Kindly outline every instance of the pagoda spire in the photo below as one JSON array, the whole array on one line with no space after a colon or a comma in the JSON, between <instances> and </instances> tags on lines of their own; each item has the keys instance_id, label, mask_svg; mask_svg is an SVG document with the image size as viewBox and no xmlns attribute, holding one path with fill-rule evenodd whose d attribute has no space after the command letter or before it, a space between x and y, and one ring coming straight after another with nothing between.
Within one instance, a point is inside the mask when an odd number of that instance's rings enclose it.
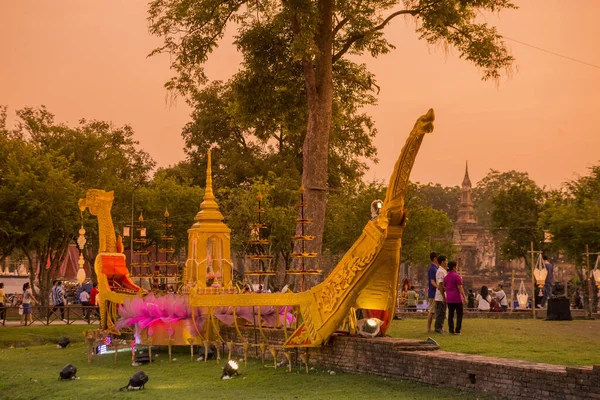
<instances>
[{"instance_id":1,"label":"pagoda spire","mask_svg":"<svg viewBox=\"0 0 600 400\"><path fill-rule=\"evenodd\" d=\"M207 155L206 185L203 201L200 205L200 210L195 216L194 220L199 222L218 221L223 221L224 218L220 211L213 192L212 183L211 153L210 151L209 151Z\"/></svg>"},{"instance_id":2,"label":"pagoda spire","mask_svg":"<svg viewBox=\"0 0 600 400\"><path fill-rule=\"evenodd\" d=\"M466 161L465 173L464 178L462 183L462 187L463 186L473 187L472 186L469 176L468 169L468 161Z\"/></svg>"},{"instance_id":3,"label":"pagoda spire","mask_svg":"<svg viewBox=\"0 0 600 400\"><path fill-rule=\"evenodd\" d=\"M464 178L462 183L461 198L458 211L457 227L460 228L467 224L476 224L476 220L474 210L471 193L472 187L468 172L468 161L466 162L465 173Z\"/></svg>"}]
</instances>

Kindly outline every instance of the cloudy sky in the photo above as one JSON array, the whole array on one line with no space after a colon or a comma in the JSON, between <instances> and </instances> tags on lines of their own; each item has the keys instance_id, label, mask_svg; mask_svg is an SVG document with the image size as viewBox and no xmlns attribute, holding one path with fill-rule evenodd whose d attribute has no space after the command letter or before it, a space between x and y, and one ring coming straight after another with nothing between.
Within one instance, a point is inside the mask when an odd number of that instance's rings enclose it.
<instances>
[{"instance_id":1,"label":"cloudy sky","mask_svg":"<svg viewBox=\"0 0 600 400\"><path fill-rule=\"evenodd\" d=\"M424 142L412 175L414 181L456 185L461 183L467 159L472 181L477 183L490 169L527 171L538 184L556 188L563 182L584 174L589 166L600 164L600 26L600 0L529 0L517 2L521 9L487 17L488 22L497 25L517 61L514 73L499 83L483 82L477 69L453 53L446 54L419 41L410 22L402 19L394 20L386 32L397 50L377 59L361 58L376 75L380 87L379 105L368 110L375 119L379 134L375 141L381 161L367 173L367 179L387 179L402 145L416 118L432 107L436 112L436 130ZM188 120L190 111L181 98L175 105L167 102L163 84L171 75L168 56L146 58L147 54L162 41L149 35L146 18L147 1L121 0L86 1L74 0L32 1L0 0L0 104L7 104L12 111L24 106L46 105L59 121L75 124L81 118L111 120L117 125L131 124L141 145L163 167L184 159L181 129ZM231 43L232 31L207 64L210 79L226 79L238 69L239 57Z\"/></svg>"}]
</instances>

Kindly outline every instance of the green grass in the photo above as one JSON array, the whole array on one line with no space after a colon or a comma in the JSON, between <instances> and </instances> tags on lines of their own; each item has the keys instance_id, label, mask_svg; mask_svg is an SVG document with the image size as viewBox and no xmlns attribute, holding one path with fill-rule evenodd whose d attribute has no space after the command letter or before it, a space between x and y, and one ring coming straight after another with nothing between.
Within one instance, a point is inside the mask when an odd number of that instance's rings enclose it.
<instances>
[{"instance_id":1,"label":"green grass","mask_svg":"<svg viewBox=\"0 0 600 400\"><path fill-rule=\"evenodd\" d=\"M56 344L62 335L68 337L72 343L84 343L84 338L82 332L88 329L97 329L99 325L73 325L55 324L57 325L24 327L22 326L4 327L0 328L0 349L10 347L21 347L48 344Z\"/></svg>"},{"instance_id":2,"label":"green grass","mask_svg":"<svg viewBox=\"0 0 600 400\"><path fill-rule=\"evenodd\" d=\"M370 375L330 374L325 370L319 369L312 370L308 375L296 367L291 374L285 368L262 368L260 362L249 360L248 366L240 368L240 376L228 381L220 381L221 367L214 362L191 362L187 348L181 348L182 353L176 355L177 360L170 365L165 351L159 351L158 362L140 367L130 367L130 353L119 353L117 366L112 364L112 355L102 356L100 366L95 362L87 364L87 347L80 339L82 330L90 327L74 326L22 327L0 329L0 398L5 399L131 399L164 399L175 400L204 398L217 399L374 399L491 399L491 397L444 388L437 388L415 383ZM144 393L136 392L118 392L118 388L127 384L130 375L142 368L150 378ZM82 379L70 381L57 381L59 372L66 363L73 363L78 369L77 375ZM77 342L66 349L57 349L54 343L64 335ZM17 343L21 346L9 348Z\"/></svg>"},{"instance_id":3,"label":"green grass","mask_svg":"<svg viewBox=\"0 0 600 400\"><path fill-rule=\"evenodd\" d=\"M600 355L595 346L600 328L600 320L549 321L535 320L473 319L463 319L462 336L457 336L445 334L426 333L426 319L413 319L395 320L387 333L394 337L425 339L431 337L439 343L441 349L446 351L514 359L561 365L578 366L600 364Z\"/></svg>"}]
</instances>

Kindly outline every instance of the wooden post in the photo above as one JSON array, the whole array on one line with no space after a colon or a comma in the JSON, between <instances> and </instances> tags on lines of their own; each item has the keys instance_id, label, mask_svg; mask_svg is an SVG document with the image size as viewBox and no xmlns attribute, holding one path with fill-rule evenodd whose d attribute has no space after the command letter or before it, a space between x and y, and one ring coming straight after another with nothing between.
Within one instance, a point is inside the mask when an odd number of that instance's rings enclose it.
<instances>
[{"instance_id":1,"label":"wooden post","mask_svg":"<svg viewBox=\"0 0 600 400\"><path fill-rule=\"evenodd\" d=\"M535 304L536 302L536 288L534 272L535 255L534 254L534 245L532 240L531 242L531 251L530 249L531 257L531 263L532 285L532 306L533 318L535 321L536 317L536 309L537 305Z\"/></svg>"},{"instance_id":2,"label":"wooden post","mask_svg":"<svg viewBox=\"0 0 600 400\"><path fill-rule=\"evenodd\" d=\"M514 286L515 274L514 265L513 267L511 277L511 288L510 305L510 309L513 310L514 300Z\"/></svg>"},{"instance_id":3,"label":"wooden post","mask_svg":"<svg viewBox=\"0 0 600 400\"><path fill-rule=\"evenodd\" d=\"M591 319L593 312L593 288L592 283L590 259L589 246L590 245L586 244L586 258L587 270L585 275L584 278L586 278L588 282L588 294L589 300L588 298L589 306L589 315L588 315Z\"/></svg>"},{"instance_id":4,"label":"wooden post","mask_svg":"<svg viewBox=\"0 0 600 400\"><path fill-rule=\"evenodd\" d=\"M169 337L168 344L168 352L169 362L172 362L172 341L171 337Z\"/></svg>"}]
</instances>

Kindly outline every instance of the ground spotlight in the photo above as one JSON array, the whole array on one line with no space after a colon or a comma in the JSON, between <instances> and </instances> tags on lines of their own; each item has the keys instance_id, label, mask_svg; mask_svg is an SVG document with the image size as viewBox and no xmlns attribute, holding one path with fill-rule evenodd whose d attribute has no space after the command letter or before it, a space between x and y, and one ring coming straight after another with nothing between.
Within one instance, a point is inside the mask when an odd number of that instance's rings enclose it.
<instances>
[{"instance_id":1,"label":"ground spotlight","mask_svg":"<svg viewBox=\"0 0 600 400\"><path fill-rule=\"evenodd\" d=\"M59 376L59 380L65 380L80 379L76 376L77 368L71 364L68 364L60 371Z\"/></svg>"},{"instance_id":2,"label":"ground spotlight","mask_svg":"<svg viewBox=\"0 0 600 400\"><path fill-rule=\"evenodd\" d=\"M223 368L223 373L221 377L221 379L231 379L234 375L238 374L238 363L233 360L229 360Z\"/></svg>"},{"instance_id":3,"label":"ground spotlight","mask_svg":"<svg viewBox=\"0 0 600 400\"><path fill-rule=\"evenodd\" d=\"M59 348L59 349L68 347L70 343L70 339L67 339L69 338L62 336L57 343L57 348Z\"/></svg>"},{"instance_id":4,"label":"ground spotlight","mask_svg":"<svg viewBox=\"0 0 600 400\"><path fill-rule=\"evenodd\" d=\"M130 377L128 384L120 389L120 391L127 390L139 390L144 389L144 385L148 382L149 378L144 372L140 370Z\"/></svg>"},{"instance_id":5,"label":"ground spotlight","mask_svg":"<svg viewBox=\"0 0 600 400\"><path fill-rule=\"evenodd\" d=\"M383 321L376 318L370 318L366 319L362 319L357 322L358 332L361 336L370 338L374 337L378 335Z\"/></svg>"}]
</instances>

